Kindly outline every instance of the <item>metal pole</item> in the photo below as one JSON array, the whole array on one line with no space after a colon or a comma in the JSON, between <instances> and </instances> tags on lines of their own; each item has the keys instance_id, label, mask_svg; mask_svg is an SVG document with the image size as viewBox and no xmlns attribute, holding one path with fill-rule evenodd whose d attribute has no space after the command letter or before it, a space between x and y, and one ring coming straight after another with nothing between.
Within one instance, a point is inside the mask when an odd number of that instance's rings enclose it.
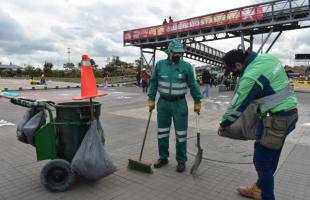
<instances>
[{"instance_id":1,"label":"metal pole","mask_svg":"<svg viewBox=\"0 0 310 200\"><path fill-rule=\"evenodd\" d=\"M269 47L266 52L267 54L269 51L275 43L279 37L281 35L282 31L280 31Z\"/></svg>"},{"instance_id":2,"label":"metal pole","mask_svg":"<svg viewBox=\"0 0 310 200\"><path fill-rule=\"evenodd\" d=\"M151 74L153 72L155 64L156 52L156 48L154 48L153 60L151 68Z\"/></svg>"},{"instance_id":3,"label":"metal pole","mask_svg":"<svg viewBox=\"0 0 310 200\"><path fill-rule=\"evenodd\" d=\"M245 52L245 48L244 39L244 35L242 31L241 34L241 47L243 51L244 52Z\"/></svg>"},{"instance_id":4,"label":"metal pole","mask_svg":"<svg viewBox=\"0 0 310 200\"><path fill-rule=\"evenodd\" d=\"M263 47L269 38L273 31L273 27L268 34L264 41L262 41L262 44L258 50L257 53L261 52L262 54L263 52Z\"/></svg>"},{"instance_id":5,"label":"metal pole","mask_svg":"<svg viewBox=\"0 0 310 200\"><path fill-rule=\"evenodd\" d=\"M262 44L261 49L261 55L263 52L263 48L264 44L263 46L264 41L263 43L264 39L263 34L262 32L262 36L261 40ZM258 50L258 52L259 52L259 51Z\"/></svg>"},{"instance_id":6,"label":"metal pole","mask_svg":"<svg viewBox=\"0 0 310 200\"><path fill-rule=\"evenodd\" d=\"M140 49L140 61L141 71L143 68L143 61L144 63L143 58L143 50L141 46Z\"/></svg>"},{"instance_id":7,"label":"metal pole","mask_svg":"<svg viewBox=\"0 0 310 200\"><path fill-rule=\"evenodd\" d=\"M250 48L249 48L251 52L253 48L253 38L254 40L253 35L250 35Z\"/></svg>"},{"instance_id":8,"label":"metal pole","mask_svg":"<svg viewBox=\"0 0 310 200\"><path fill-rule=\"evenodd\" d=\"M67 54L68 52L68 63L70 63L70 55L71 51L70 53L70 48L67 48L68 50Z\"/></svg>"}]
</instances>

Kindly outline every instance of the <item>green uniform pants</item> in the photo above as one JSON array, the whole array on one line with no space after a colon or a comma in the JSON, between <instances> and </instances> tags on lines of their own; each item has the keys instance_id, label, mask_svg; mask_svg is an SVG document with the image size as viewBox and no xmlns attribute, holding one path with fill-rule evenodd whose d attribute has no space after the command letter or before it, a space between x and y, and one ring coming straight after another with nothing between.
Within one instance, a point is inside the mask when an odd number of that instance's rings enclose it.
<instances>
[{"instance_id":1,"label":"green uniform pants","mask_svg":"<svg viewBox=\"0 0 310 200\"><path fill-rule=\"evenodd\" d=\"M168 159L169 155L169 135L172 118L174 124L176 136L176 159L178 163L185 163L187 160L187 139L188 117L188 110L187 103L185 98L175 101L169 101L159 98L157 104L157 108L158 116L157 114L158 132L158 146L160 159Z\"/></svg>"}]
</instances>

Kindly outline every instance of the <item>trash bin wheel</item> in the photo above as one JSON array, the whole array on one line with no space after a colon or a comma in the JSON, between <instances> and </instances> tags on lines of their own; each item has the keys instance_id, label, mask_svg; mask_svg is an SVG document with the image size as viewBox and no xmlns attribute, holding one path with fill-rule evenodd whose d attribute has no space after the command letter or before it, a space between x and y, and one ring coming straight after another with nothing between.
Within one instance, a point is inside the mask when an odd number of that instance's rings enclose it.
<instances>
[{"instance_id":1,"label":"trash bin wheel","mask_svg":"<svg viewBox=\"0 0 310 200\"><path fill-rule=\"evenodd\" d=\"M46 165L45 165L41 171L41 175L40 176L41 182L49 191L56 192L62 192L67 190L72 184L75 180L75 175L72 171L71 168L70 163L65 160L61 159L57 159L49 161Z\"/></svg>"}]
</instances>

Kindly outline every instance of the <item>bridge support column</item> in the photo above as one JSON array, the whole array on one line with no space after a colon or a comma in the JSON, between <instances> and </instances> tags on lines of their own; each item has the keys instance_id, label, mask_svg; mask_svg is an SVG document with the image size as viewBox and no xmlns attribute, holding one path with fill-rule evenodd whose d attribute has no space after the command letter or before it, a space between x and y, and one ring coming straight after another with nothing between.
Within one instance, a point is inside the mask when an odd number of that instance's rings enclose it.
<instances>
[{"instance_id":1,"label":"bridge support column","mask_svg":"<svg viewBox=\"0 0 310 200\"><path fill-rule=\"evenodd\" d=\"M145 48L141 47L140 50L141 68L145 67L144 66L144 62L146 65L146 67L148 71L152 72L155 64L156 48Z\"/></svg>"}]
</instances>

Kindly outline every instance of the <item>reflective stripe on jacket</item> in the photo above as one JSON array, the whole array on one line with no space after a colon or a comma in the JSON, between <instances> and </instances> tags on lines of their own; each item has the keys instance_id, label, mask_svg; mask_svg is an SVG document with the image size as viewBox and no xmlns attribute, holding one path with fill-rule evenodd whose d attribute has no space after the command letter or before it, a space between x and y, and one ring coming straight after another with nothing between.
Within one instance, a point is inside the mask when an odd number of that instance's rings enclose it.
<instances>
[{"instance_id":1,"label":"reflective stripe on jacket","mask_svg":"<svg viewBox=\"0 0 310 200\"><path fill-rule=\"evenodd\" d=\"M161 60L157 62L153 71L150 81L150 86L148 95L150 100L155 100L156 95L157 91L163 96L170 97L184 95L187 93L187 88L190 88L190 92L195 102L200 101L201 97L200 89L194 77L193 67L186 61L182 60L175 64L172 63L167 59Z\"/></svg>"},{"instance_id":2,"label":"reflective stripe on jacket","mask_svg":"<svg viewBox=\"0 0 310 200\"><path fill-rule=\"evenodd\" d=\"M256 102L258 105L258 114L263 115L267 112L275 112L289 110L297 107L297 99L293 91L289 87L289 81L285 71L279 60L272 55L266 54L257 55L256 53L250 53L244 63L244 69L240 79L239 86L233 98L230 106L222 117L220 123L223 127L231 125L241 114L251 102Z\"/></svg>"}]
</instances>

